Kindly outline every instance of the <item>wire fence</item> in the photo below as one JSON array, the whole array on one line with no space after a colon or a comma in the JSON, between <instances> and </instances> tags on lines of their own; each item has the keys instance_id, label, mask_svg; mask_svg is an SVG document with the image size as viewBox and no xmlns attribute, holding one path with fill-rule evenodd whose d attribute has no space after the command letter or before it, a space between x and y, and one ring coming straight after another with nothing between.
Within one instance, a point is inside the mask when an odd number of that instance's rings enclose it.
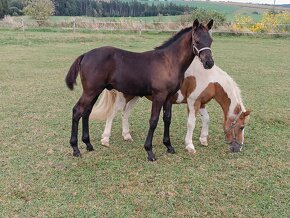
<instances>
[{"instance_id":1,"label":"wire fence","mask_svg":"<svg viewBox=\"0 0 290 218\"><path fill-rule=\"evenodd\" d=\"M24 31L35 28L44 27L60 28L68 30L75 32L86 29L86 30L107 31L133 31L142 34L142 32L148 32L152 31L157 32L171 32L169 31L175 32L181 29L192 25L192 22L175 21L169 22L151 21L147 21L128 19L124 19L121 21L105 21L82 19L78 19L74 17L70 18L71 19L59 20L54 22L50 21L36 20L32 20L23 18L5 17L0 23L0 27L5 28L20 29ZM215 23L213 30L213 32L218 33L243 34L256 34L256 32L251 31L249 28L235 29L233 23L227 22L222 23ZM288 24L279 24L274 27L268 28L271 31L263 32L263 34L278 35L290 35L290 23ZM243 27L248 25L247 24L239 23L235 23L235 27L236 25Z\"/></svg>"}]
</instances>

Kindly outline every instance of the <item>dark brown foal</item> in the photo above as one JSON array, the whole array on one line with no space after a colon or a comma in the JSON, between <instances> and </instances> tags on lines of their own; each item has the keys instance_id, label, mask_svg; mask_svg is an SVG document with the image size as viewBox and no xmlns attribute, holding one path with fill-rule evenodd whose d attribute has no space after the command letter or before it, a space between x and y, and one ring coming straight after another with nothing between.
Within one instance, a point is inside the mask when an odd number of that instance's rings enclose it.
<instances>
[{"instance_id":1,"label":"dark brown foal","mask_svg":"<svg viewBox=\"0 0 290 218\"><path fill-rule=\"evenodd\" d=\"M163 141L169 153L175 153L174 149L171 144L169 133L171 118L171 110L172 106L171 99L180 87L184 77L184 73L192 61L195 55L199 56L205 68L210 69L214 64L210 48L212 41L208 31L212 28L213 22L212 20L205 27L195 19L193 26L182 30L175 35L163 44L154 50L141 53L131 52L112 47L103 47L92 50L78 57L71 67L67 75L66 80L67 86L72 90L79 71L83 88L83 94L73 109L71 138L70 143L73 149L73 156L81 156L77 143L78 127L79 119L82 118L83 126L83 131L82 140L86 145L89 151L94 150L90 142L88 119L93 106L101 92L105 89L115 89L127 95L134 96L152 96L152 105L150 121L150 126L144 147L147 152L149 161L155 161L155 156L152 150L152 140L155 129L157 125L161 108L163 107L164 135Z\"/></svg>"}]
</instances>

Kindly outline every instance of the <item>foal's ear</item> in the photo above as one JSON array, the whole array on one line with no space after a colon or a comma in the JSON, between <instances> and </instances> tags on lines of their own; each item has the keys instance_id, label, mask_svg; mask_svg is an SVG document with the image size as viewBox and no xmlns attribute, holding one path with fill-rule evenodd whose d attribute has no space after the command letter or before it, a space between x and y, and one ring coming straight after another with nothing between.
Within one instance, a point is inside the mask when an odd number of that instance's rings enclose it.
<instances>
[{"instance_id":1,"label":"foal's ear","mask_svg":"<svg viewBox=\"0 0 290 218\"><path fill-rule=\"evenodd\" d=\"M247 110L246 112L243 112L243 117L247 117L249 114L250 116L251 110Z\"/></svg>"},{"instance_id":2,"label":"foal's ear","mask_svg":"<svg viewBox=\"0 0 290 218\"><path fill-rule=\"evenodd\" d=\"M193 31L195 31L197 27L198 27L200 23L199 23L198 19L195 19L194 23L193 21L193 27L192 25Z\"/></svg>"},{"instance_id":3,"label":"foal's ear","mask_svg":"<svg viewBox=\"0 0 290 218\"><path fill-rule=\"evenodd\" d=\"M212 30L211 29L213 25L213 21L214 22L212 18L208 23L207 26L208 30Z\"/></svg>"}]
</instances>

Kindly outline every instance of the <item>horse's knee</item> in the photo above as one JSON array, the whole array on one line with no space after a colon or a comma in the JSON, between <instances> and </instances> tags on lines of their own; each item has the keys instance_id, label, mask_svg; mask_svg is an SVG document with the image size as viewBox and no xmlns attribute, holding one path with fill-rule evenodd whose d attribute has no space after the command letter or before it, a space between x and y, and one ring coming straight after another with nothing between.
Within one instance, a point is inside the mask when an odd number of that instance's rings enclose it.
<instances>
[{"instance_id":1,"label":"horse's knee","mask_svg":"<svg viewBox=\"0 0 290 218\"><path fill-rule=\"evenodd\" d=\"M76 147L77 145L77 137L71 137L70 142L70 144L72 147Z\"/></svg>"},{"instance_id":2,"label":"horse's knee","mask_svg":"<svg viewBox=\"0 0 290 218\"><path fill-rule=\"evenodd\" d=\"M193 129L195 126L195 121L190 121L192 122L187 122L187 128L189 129Z\"/></svg>"},{"instance_id":3,"label":"horse's knee","mask_svg":"<svg viewBox=\"0 0 290 218\"><path fill-rule=\"evenodd\" d=\"M205 122L209 122L209 120L210 118L208 113L206 109L202 108L200 110L200 114L202 117L202 118Z\"/></svg>"},{"instance_id":4,"label":"horse's knee","mask_svg":"<svg viewBox=\"0 0 290 218\"><path fill-rule=\"evenodd\" d=\"M170 138L167 136L168 137L164 137L163 140L163 144L167 146L171 146Z\"/></svg>"},{"instance_id":5,"label":"horse's knee","mask_svg":"<svg viewBox=\"0 0 290 218\"><path fill-rule=\"evenodd\" d=\"M164 113L163 118L164 123L170 124L171 122L171 114L168 114Z\"/></svg>"},{"instance_id":6,"label":"horse's knee","mask_svg":"<svg viewBox=\"0 0 290 218\"><path fill-rule=\"evenodd\" d=\"M156 119L157 118L153 119L150 119L149 123L150 125L150 129L155 129L157 126L158 122L158 118Z\"/></svg>"},{"instance_id":7,"label":"horse's knee","mask_svg":"<svg viewBox=\"0 0 290 218\"><path fill-rule=\"evenodd\" d=\"M80 119L82 114L81 113L79 105L78 104L74 106L72 110L73 117L72 115L72 117L74 121L79 121L79 119Z\"/></svg>"},{"instance_id":8,"label":"horse's knee","mask_svg":"<svg viewBox=\"0 0 290 218\"><path fill-rule=\"evenodd\" d=\"M90 138L88 133L84 133L82 137L82 141L85 143L89 143L90 142Z\"/></svg>"},{"instance_id":9,"label":"horse's knee","mask_svg":"<svg viewBox=\"0 0 290 218\"><path fill-rule=\"evenodd\" d=\"M208 114L204 114L203 116L202 114L202 118L205 123L208 123L210 119Z\"/></svg>"}]
</instances>

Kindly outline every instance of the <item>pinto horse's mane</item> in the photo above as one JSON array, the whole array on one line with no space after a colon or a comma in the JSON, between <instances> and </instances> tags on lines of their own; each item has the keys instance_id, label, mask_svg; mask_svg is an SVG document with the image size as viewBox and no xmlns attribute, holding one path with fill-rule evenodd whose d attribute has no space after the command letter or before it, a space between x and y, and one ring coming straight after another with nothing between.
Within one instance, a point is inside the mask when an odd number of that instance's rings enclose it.
<instances>
[{"instance_id":1,"label":"pinto horse's mane","mask_svg":"<svg viewBox=\"0 0 290 218\"><path fill-rule=\"evenodd\" d=\"M201 83L205 84L204 87L208 87L206 86L211 82L220 84L222 86L228 97L231 101L230 102L229 114L232 115L237 104L241 106L242 111L246 111L242 101L241 92L239 87L232 77L223 70L216 65L214 65L212 69L208 70L205 69L199 59L199 58L196 57L193 61L193 62L189 68L190 69L185 72L185 77L192 76L196 77L197 79L197 83ZM199 75L203 75L202 77ZM199 86L202 87L204 86ZM199 90L202 91L204 90Z\"/></svg>"},{"instance_id":2,"label":"pinto horse's mane","mask_svg":"<svg viewBox=\"0 0 290 218\"><path fill-rule=\"evenodd\" d=\"M220 75L223 75L224 79L222 84L221 84L227 93L230 98L232 102L232 103L236 103L240 105L243 112L244 110L245 112L245 107L244 107L241 95L241 93L240 89L238 85L232 77L220 68L218 67L216 67L216 68ZM234 105L232 105L230 106L234 107Z\"/></svg>"},{"instance_id":3,"label":"pinto horse's mane","mask_svg":"<svg viewBox=\"0 0 290 218\"><path fill-rule=\"evenodd\" d=\"M222 86L224 90L227 94L231 101L229 109L229 116L231 116L234 112L234 110L237 104L241 106L241 110L244 112L246 111L242 100L241 93L240 89L238 85L232 77L223 70L217 66L215 65L212 69L216 71L216 74L219 78L217 80L218 83Z\"/></svg>"},{"instance_id":4,"label":"pinto horse's mane","mask_svg":"<svg viewBox=\"0 0 290 218\"><path fill-rule=\"evenodd\" d=\"M183 34L188 32L192 30L192 27L188 27L186 28L185 28L181 30L177 33L171 37L171 38L166 41L161 45L157 47L155 47L155 50L159 50L167 47L170 45L183 35Z\"/></svg>"}]
</instances>

